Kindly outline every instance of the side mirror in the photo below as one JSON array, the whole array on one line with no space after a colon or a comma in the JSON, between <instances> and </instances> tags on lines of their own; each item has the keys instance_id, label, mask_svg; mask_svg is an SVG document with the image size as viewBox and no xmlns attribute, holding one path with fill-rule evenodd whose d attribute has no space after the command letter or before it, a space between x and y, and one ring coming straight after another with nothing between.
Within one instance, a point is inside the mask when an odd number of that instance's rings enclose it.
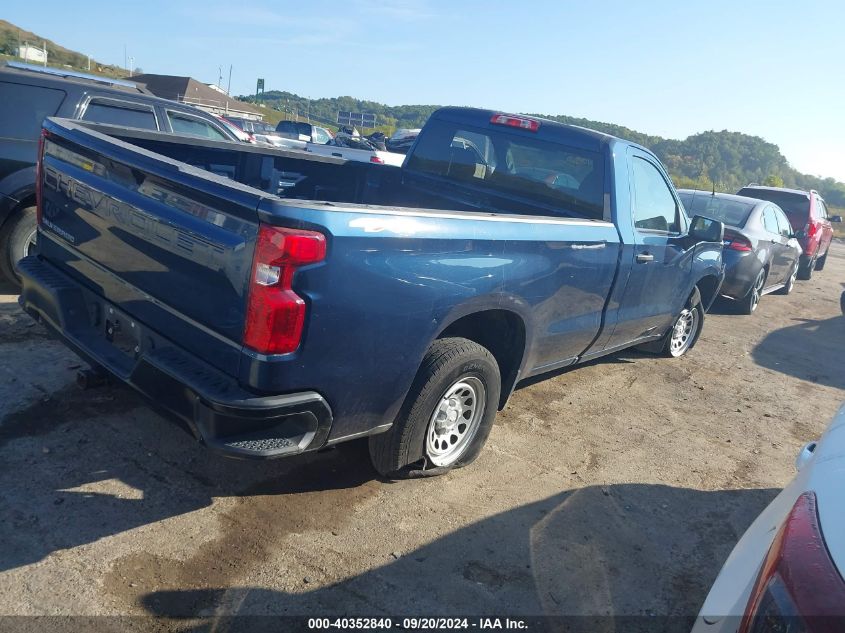
<instances>
[{"instance_id":1,"label":"side mirror","mask_svg":"<svg viewBox=\"0 0 845 633\"><path fill-rule=\"evenodd\" d=\"M722 242L724 235L724 223L716 220L697 215L692 218L689 235L693 242Z\"/></svg>"},{"instance_id":2,"label":"side mirror","mask_svg":"<svg viewBox=\"0 0 845 633\"><path fill-rule=\"evenodd\" d=\"M841 215L834 215L829 218L831 222L837 222L841 223L843 221Z\"/></svg>"}]
</instances>

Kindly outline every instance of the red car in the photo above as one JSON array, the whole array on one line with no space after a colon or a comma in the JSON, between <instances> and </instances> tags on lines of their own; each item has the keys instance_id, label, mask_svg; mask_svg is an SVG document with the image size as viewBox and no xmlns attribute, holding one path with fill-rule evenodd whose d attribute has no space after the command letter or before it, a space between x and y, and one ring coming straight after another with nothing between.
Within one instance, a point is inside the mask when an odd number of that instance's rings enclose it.
<instances>
[{"instance_id":1,"label":"red car","mask_svg":"<svg viewBox=\"0 0 845 633\"><path fill-rule=\"evenodd\" d=\"M798 272L798 279L810 279L814 270L822 270L825 265L829 247L833 236L832 222L842 222L840 215L829 216L825 202L815 190L808 191L753 185L749 185L737 191L737 195L766 200L775 203L784 210L793 229L794 235L799 241L803 251Z\"/></svg>"}]
</instances>

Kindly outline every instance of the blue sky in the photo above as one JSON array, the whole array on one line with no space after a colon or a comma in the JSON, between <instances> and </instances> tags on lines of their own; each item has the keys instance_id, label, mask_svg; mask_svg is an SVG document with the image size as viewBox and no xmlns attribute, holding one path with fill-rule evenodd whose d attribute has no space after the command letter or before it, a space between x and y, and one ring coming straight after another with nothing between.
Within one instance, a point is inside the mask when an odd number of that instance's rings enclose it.
<instances>
[{"instance_id":1,"label":"blue sky","mask_svg":"<svg viewBox=\"0 0 845 633\"><path fill-rule=\"evenodd\" d=\"M789 161L800 171L845 180L845 80L845 4L838 0L707 2L606 0L597 2L462 0L300 0L296 2L261 0L147 0L143 2L42 0L38 2L7 2L0 17L105 62L124 64L124 46L146 72L191 76L215 83L222 65L225 83L229 65L233 65L232 93L254 92L256 77L265 77L266 88L286 90L313 98L347 95L393 104L477 105L513 111L571 115L621 124L647 133L680 138L705 130L725 129L758 135L778 145Z\"/></svg>"}]
</instances>

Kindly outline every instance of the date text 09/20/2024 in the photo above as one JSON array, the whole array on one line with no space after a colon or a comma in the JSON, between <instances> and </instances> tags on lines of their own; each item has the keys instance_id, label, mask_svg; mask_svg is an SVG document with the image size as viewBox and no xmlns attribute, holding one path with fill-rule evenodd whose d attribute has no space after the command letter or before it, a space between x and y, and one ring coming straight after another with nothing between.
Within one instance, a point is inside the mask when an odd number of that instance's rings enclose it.
<instances>
[{"instance_id":1,"label":"date text 09/20/2024","mask_svg":"<svg viewBox=\"0 0 845 633\"><path fill-rule=\"evenodd\" d=\"M308 629L313 630L352 629L365 630L369 629L426 630L467 630L471 629L486 630L523 630L529 627L524 620L519 619L488 617L481 617L476 619L466 618L437 618L416 617L402 619L401 623L390 618L308 618Z\"/></svg>"}]
</instances>

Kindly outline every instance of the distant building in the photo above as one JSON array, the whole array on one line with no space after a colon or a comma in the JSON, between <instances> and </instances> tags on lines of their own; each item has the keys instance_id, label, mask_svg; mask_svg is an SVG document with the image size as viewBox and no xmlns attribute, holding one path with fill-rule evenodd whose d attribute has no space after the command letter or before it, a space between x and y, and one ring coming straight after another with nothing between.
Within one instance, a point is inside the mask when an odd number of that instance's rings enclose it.
<instances>
[{"instance_id":1,"label":"distant building","mask_svg":"<svg viewBox=\"0 0 845 633\"><path fill-rule=\"evenodd\" d=\"M26 62L37 63L47 63L47 51L45 49L26 43L18 48L18 56Z\"/></svg>"},{"instance_id":2,"label":"distant building","mask_svg":"<svg viewBox=\"0 0 845 633\"><path fill-rule=\"evenodd\" d=\"M152 74L140 74L132 76L131 81L142 85L156 96L194 105L199 108L212 114L224 116L228 115L248 119L259 120L263 119L263 114L259 108L250 104L233 99L217 86L211 86L190 77L186 77Z\"/></svg>"}]
</instances>

